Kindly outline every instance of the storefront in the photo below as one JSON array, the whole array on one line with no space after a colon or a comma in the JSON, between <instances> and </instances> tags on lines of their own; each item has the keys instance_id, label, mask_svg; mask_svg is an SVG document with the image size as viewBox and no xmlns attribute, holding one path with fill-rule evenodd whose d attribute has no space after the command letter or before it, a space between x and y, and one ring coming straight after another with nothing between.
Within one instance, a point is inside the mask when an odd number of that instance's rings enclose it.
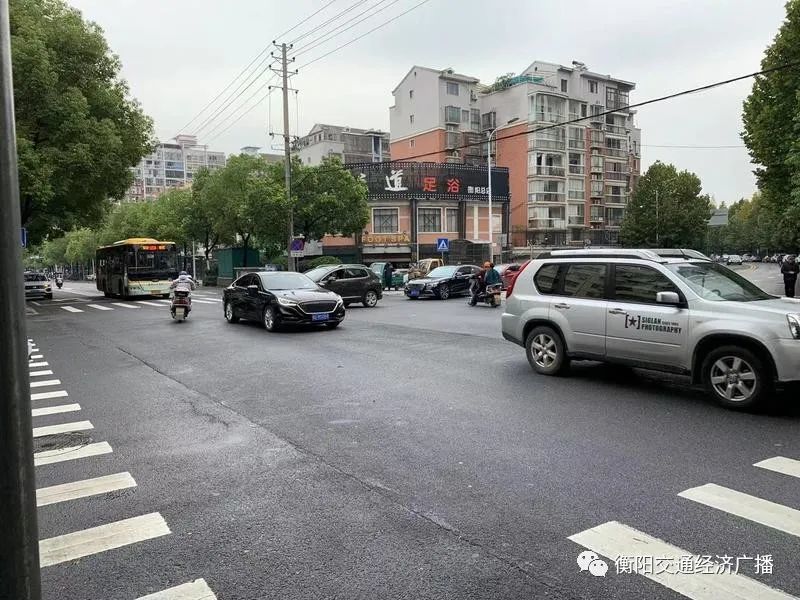
<instances>
[{"instance_id":1,"label":"storefront","mask_svg":"<svg viewBox=\"0 0 800 600\"><path fill-rule=\"evenodd\" d=\"M390 261L399 266L424 258L440 256L436 241L441 238L487 242L489 238L488 185L487 168L470 165L410 162L383 162L345 165L367 184L370 219L362 233L352 238L329 236L323 240L323 254L340 257L343 261L363 262ZM499 256L507 247L509 224L509 176L507 168L492 168L492 212L494 253Z\"/></svg>"}]
</instances>

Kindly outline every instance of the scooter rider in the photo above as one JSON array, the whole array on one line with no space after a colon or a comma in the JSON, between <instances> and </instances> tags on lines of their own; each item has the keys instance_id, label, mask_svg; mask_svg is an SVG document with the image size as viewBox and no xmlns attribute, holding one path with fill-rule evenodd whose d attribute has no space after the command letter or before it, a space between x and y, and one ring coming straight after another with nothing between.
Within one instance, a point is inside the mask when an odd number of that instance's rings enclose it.
<instances>
[{"instance_id":1,"label":"scooter rider","mask_svg":"<svg viewBox=\"0 0 800 600\"><path fill-rule=\"evenodd\" d=\"M183 291L190 292L194 290L196 286L193 280L189 274L185 271L180 271L178 278L173 281L170 286L170 289L174 291Z\"/></svg>"},{"instance_id":2,"label":"scooter rider","mask_svg":"<svg viewBox=\"0 0 800 600\"><path fill-rule=\"evenodd\" d=\"M477 283L473 291L473 295L469 303L473 306L477 304L478 296L486 291L487 286L501 283L501 279L499 273L494 269L494 265L491 261L486 261L477 277Z\"/></svg>"}]
</instances>

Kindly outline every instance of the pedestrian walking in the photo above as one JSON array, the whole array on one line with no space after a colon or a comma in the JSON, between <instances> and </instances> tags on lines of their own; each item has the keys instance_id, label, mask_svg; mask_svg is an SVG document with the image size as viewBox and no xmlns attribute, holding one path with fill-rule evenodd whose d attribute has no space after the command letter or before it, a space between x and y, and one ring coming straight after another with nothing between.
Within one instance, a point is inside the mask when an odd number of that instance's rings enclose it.
<instances>
[{"instance_id":1,"label":"pedestrian walking","mask_svg":"<svg viewBox=\"0 0 800 600\"><path fill-rule=\"evenodd\" d=\"M392 284L393 272L393 267L392 263L388 262L384 265L384 286L387 291L391 288Z\"/></svg>"},{"instance_id":2,"label":"pedestrian walking","mask_svg":"<svg viewBox=\"0 0 800 600\"><path fill-rule=\"evenodd\" d=\"M795 288L800 268L795 255L789 255L785 260L781 266L781 272L783 276L785 287L785 295L792 298L795 297Z\"/></svg>"}]
</instances>

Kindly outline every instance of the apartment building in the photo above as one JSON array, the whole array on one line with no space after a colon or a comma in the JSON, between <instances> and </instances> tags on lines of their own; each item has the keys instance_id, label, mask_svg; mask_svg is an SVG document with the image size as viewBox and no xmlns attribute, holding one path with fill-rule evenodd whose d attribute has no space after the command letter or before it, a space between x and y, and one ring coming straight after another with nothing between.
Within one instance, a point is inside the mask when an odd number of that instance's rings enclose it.
<instances>
[{"instance_id":1,"label":"apartment building","mask_svg":"<svg viewBox=\"0 0 800 600\"><path fill-rule=\"evenodd\" d=\"M320 124L315 124L306 136L300 138L293 144L293 154L297 155L305 165L320 165L324 157L336 157L346 164L354 163L381 162L389 160L389 134L380 130L362 129L343 126Z\"/></svg>"},{"instance_id":2,"label":"apartment building","mask_svg":"<svg viewBox=\"0 0 800 600\"><path fill-rule=\"evenodd\" d=\"M167 190L183 187L191 183L195 173L203 167L213 170L225 165L226 158L223 152L209 150L207 146L198 144L196 136L180 135L170 142L157 144L153 152L143 158L137 166L132 169L134 180L125 197L125 201L143 201L156 198Z\"/></svg>"},{"instance_id":3,"label":"apartment building","mask_svg":"<svg viewBox=\"0 0 800 600\"><path fill-rule=\"evenodd\" d=\"M639 174L641 133L634 123L635 112L629 109L629 96L636 84L589 70L583 63L575 62L570 67L536 60L518 76L503 75L490 85L484 85L476 78L456 73L452 69L440 70L414 66L393 91L395 104L390 108L391 153L394 160L449 162L486 165L490 135L492 164L509 168L511 246L616 245L624 211Z\"/></svg>"}]
</instances>

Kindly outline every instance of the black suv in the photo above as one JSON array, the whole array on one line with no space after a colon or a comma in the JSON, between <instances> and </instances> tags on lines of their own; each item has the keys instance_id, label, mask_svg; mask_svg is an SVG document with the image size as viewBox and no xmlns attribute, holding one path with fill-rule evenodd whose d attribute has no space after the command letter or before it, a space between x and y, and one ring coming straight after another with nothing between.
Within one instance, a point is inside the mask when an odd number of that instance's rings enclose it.
<instances>
[{"instance_id":1,"label":"black suv","mask_svg":"<svg viewBox=\"0 0 800 600\"><path fill-rule=\"evenodd\" d=\"M318 267L304 273L308 277L321 286L336 293L343 298L345 307L354 302L360 302L367 307L374 307L382 296L382 283L378 276L370 269L364 265L354 264L330 265Z\"/></svg>"}]
</instances>

